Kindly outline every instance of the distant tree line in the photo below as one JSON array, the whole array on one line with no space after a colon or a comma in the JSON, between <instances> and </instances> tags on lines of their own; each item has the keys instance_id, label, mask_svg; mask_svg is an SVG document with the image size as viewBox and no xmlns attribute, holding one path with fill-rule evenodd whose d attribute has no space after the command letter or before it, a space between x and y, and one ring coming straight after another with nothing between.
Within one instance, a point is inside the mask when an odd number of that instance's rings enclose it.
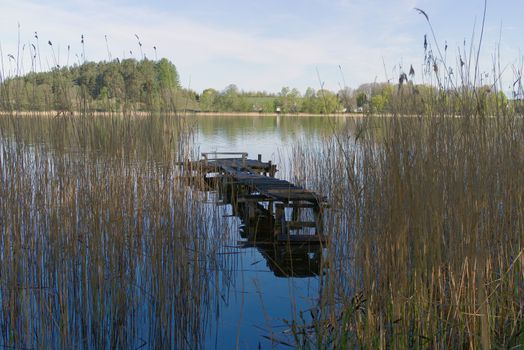
<instances>
[{"instance_id":1,"label":"distant tree line","mask_svg":"<svg viewBox=\"0 0 524 350\"><path fill-rule=\"evenodd\" d=\"M179 76L175 65L168 60L164 58L156 61L146 59L138 61L133 59L114 60L110 62L87 62L83 64L69 67L56 67L47 72L32 72L21 77L5 79L0 86L0 107L4 110L29 110L42 111L47 110L70 111L102 111L123 112L131 110L173 110L184 98L189 92L181 88Z\"/></svg>"},{"instance_id":2,"label":"distant tree line","mask_svg":"<svg viewBox=\"0 0 524 350\"><path fill-rule=\"evenodd\" d=\"M279 112L287 114L300 113L320 114L347 113L355 112L375 115L388 114L434 115L443 113L453 115L470 115L474 107L476 114L493 115L507 114L515 111L516 104L509 100L502 91L496 91L488 86L472 89L465 88L444 90L430 85L417 85L410 81L404 81L398 84L384 83L375 83L363 84L356 89L345 88L335 92L324 89L316 90L309 87L303 95L296 89L285 87L277 94L258 92L247 92L241 91L234 85L230 85L222 91L207 89L197 96L199 109L203 111L230 112Z\"/></svg>"},{"instance_id":3,"label":"distant tree line","mask_svg":"<svg viewBox=\"0 0 524 350\"><path fill-rule=\"evenodd\" d=\"M509 101L504 94L487 86L471 89L463 86L456 89L444 89L429 85L415 84L405 76L398 84L384 83L363 84L356 89L346 87L336 92L323 89L308 88L303 95L295 88L283 87L278 93L242 91L233 83L221 91L209 88L200 93L182 87L175 64L162 57L159 61L127 59L96 63L90 62L69 67L57 67L47 72L32 72L23 76L0 80L0 109L5 110L26 110L43 111L47 110L92 112L167 111L188 110L218 112L256 112L292 114L297 113L323 114L344 113L433 115L437 114L470 115L474 108L475 114L496 115L510 113L520 106L514 101Z\"/></svg>"},{"instance_id":4,"label":"distant tree line","mask_svg":"<svg viewBox=\"0 0 524 350\"><path fill-rule=\"evenodd\" d=\"M207 89L197 96L199 102L199 106L202 111L227 112L258 112L271 113L278 112L290 114L297 113L328 114L340 112L344 112L344 107L336 93L326 90L320 90L316 91L312 88L308 88L303 96L297 89L291 89L288 87L283 87L279 93L253 92L248 92L240 91L236 85L229 85L222 91L218 91L214 89Z\"/></svg>"}]
</instances>

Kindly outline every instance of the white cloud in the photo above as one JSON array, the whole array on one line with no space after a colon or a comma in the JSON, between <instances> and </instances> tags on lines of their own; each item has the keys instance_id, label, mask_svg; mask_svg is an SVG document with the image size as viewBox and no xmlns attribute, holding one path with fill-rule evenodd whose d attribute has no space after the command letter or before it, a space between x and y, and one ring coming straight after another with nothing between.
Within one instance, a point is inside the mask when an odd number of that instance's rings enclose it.
<instances>
[{"instance_id":1,"label":"white cloud","mask_svg":"<svg viewBox=\"0 0 524 350\"><path fill-rule=\"evenodd\" d=\"M44 5L36 0L21 0L2 7L4 11L0 15L0 41L4 56L17 51L17 22L21 24L21 42L26 45L34 41L32 32L39 31L41 52L52 64L52 54L46 40L52 40L56 54L60 48L60 63L65 64L67 57L67 46L71 45L70 63L81 55L80 35L85 34L86 57L90 60L108 59L105 38L107 34L111 57L130 57L130 50L137 59L141 56L135 33L139 35L144 54L154 59L153 45L157 47L159 57L168 57L176 64L185 83L191 75L192 87L199 90L209 87L222 88L233 82L241 88L278 91L281 86L296 86L302 90L307 86L318 86L315 67L319 67L327 86L336 89L341 78L338 66L343 66L346 83L354 87L364 82L385 79L383 59L386 63L389 78L393 78L393 68L402 62L404 66L419 65L422 59L421 37L427 25L412 10L421 1L407 0L388 2L353 0L338 0L338 6L343 15L331 21L323 20L323 26L295 27L291 36L287 34L287 27L297 25L290 21L284 21L270 36L265 30L236 27L230 23L226 24L203 22L189 16L167 11L155 10L151 5L121 6L101 1L48 2ZM321 5L325 0L317 0ZM267 21L273 24L280 21ZM277 12L275 16L283 16Z\"/></svg>"}]
</instances>

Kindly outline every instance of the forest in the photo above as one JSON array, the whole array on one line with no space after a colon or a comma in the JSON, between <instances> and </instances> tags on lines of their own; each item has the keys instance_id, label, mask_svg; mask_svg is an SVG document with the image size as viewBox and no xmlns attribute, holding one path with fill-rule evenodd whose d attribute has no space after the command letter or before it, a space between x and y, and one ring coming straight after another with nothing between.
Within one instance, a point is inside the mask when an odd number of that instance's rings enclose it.
<instances>
[{"instance_id":1,"label":"forest","mask_svg":"<svg viewBox=\"0 0 524 350\"><path fill-rule=\"evenodd\" d=\"M322 88L317 90L310 87L303 94L295 88L283 87L280 92L244 91L232 83L221 90L209 88L199 93L182 86L176 65L165 58L158 60L115 59L109 62L87 62L66 67L57 67L45 72L34 71L24 75L0 76L0 108L4 111L52 111L90 113L95 112L127 113L135 111L162 112L188 111L195 112L250 112L296 114L300 113L311 114L363 113L372 115L405 113L415 115L431 115L442 113L465 115L470 113L471 106L476 106L478 113L486 115L512 114L519 106L516 100L509 100L502 91L496 91L489 84L466 92L464 87L444 89L440 86L414 83L414 74L401 74L398 83L365 83L354 89L345 87L336 92Z\"/></svg>"}]
</instances>

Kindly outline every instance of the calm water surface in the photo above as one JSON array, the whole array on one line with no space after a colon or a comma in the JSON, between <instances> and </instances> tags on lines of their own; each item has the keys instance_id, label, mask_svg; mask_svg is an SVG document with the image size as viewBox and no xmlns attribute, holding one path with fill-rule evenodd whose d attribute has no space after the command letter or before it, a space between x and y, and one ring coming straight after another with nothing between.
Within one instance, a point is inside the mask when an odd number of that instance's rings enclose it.
<instances>
[{"instance_id":1,"label":"calm water surface","mask_svg":"<svg viewBox=\"0 0 524 350\"><path fill-rule=\"evenodd\" d=\"M271 247L245 247L242 243L242 224L239 218L234 216L230 205L218 205L217 193L199 193L214 214L218 213L227 230L227 241L219 251L212 250L215 273L209 274L216 280L208 282L215 296L202 316L199 334L205 338L195 341L210 349L264 349L285 346L269 339L276 338L285 341L292 341L286 321L296 319L301 311L308 317L308 310L316 306L319 289L318 267L314 263L320 261L322 251L278 249ZM167 142L172 139L165 128L165 121L158 123L139 119L122 128L115 126L116 121L74 122L39 119L22 119L7 122L2 120L0 138L0 164L8 164L9 160L4 158L4 147L13 142L29 146L23 148L23 157L33 159L28 164L36 163L34 147L45 146L57 160L71 158L82 167L82 162L90 162L106 168L109 159L121 159L138 164L140 169L149 169L149 161L161 163ZM316 117L251 117L228 116L222 117L191 117L189 124L193 126L195 131L194 145L199 152L248 152L251 159L261 154L264 161L272 160L278 167L277 177L290 179L291 170L290 155L296 143L313 145L332 133L335 128L346 123L344 118L331 119ZM156 322L155 315L145 302L142 308L139 302L135 315L123 315L132 325L142 318L146 321L129 332L138 339L133 343L139 347L156 335L151 334L152 327L146 323ZM141 269L147 271L152 268L147 261L137 260L135 279L137 284L142 284ZM72 293L82 292L82 286L68 285ZM61 343L59 333L50 335L56 345ZM39 302L26 304L29 309L40 309ZM119 136L117 132L126 128L137 131L127 131ZM288 276L291 264L296 277ZM35 324L45 326L45 318ZM34 220L39 220L40 214L34 213ZM140 302L140 295L135 293L134 297ZM8 325L17 331L19 326ZM29 336L27 344L34 344ZM47 170L53 176L53 167ZM74 307L70 312L77 316ZM148 288L147 281L142 288ZM114 293L109 286L108 293ZM175 314L175 327L178 319ZM43 170L25 170L31 172ZM4 207L9 208L7 201Z\"/></svg>"},{"instance_id":2,"label":"calm water surface","mask_svg":"<svg viewBox=\"0 0 524 350\"><path fill-rule=\"evenodd\" d=\"M239 260L233 277L235 281L220 306L216 321L210 323L208 336L206 343L206 348L233 348L237 346L243 349L269 348L273 346L284 346L266 339L271 336L283 340L289 340L286 336L288 327L283 320L292 320L301 310L308 314L307 310L315 306L319 285L318 276L306 277L279 277L259 248L245 248L240 250L234 258ZM341 124L343 120L326 122L326 118L314 117L236 117L200 117L196 121L198 127L197 144L201 152L248 152L252 159L261 153L263 160L271 160L278 165L279 171L277 177L287 178L290 169L289 158L293 146L299 142L315 143L320 141L322 136L331 132L333 123ZM239 221L232 216L231 221Z\"/></svg>"}]
</instances>

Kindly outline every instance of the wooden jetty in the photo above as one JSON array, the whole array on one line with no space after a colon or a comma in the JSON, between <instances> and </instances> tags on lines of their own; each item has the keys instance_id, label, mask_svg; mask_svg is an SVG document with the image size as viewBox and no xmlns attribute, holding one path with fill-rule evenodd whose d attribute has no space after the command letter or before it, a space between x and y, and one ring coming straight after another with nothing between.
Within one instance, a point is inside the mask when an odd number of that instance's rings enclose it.
<instances>
[{"instance_id":1,"label":"wooden jetty","mask_svg":"<svg viewBox=\"0 0 524 350\"><path fill-rule=\"evenodd\" d=\"M184 164L204 178L206 182L218 187L220 193L225 202L232 204L234 214L240 217L244 225L245 233L248 241L267 240L274 242L285 242L295 244L317 244L325 242L325 237L323 233L323 211L327 204L325 198L312 191L296 185L288 181L275 178L277 168L271 161L263 162L260 155L255 159L249 159L246 152L209 152L202 154L201 160Z\"/></svg>"}]
</instances>

